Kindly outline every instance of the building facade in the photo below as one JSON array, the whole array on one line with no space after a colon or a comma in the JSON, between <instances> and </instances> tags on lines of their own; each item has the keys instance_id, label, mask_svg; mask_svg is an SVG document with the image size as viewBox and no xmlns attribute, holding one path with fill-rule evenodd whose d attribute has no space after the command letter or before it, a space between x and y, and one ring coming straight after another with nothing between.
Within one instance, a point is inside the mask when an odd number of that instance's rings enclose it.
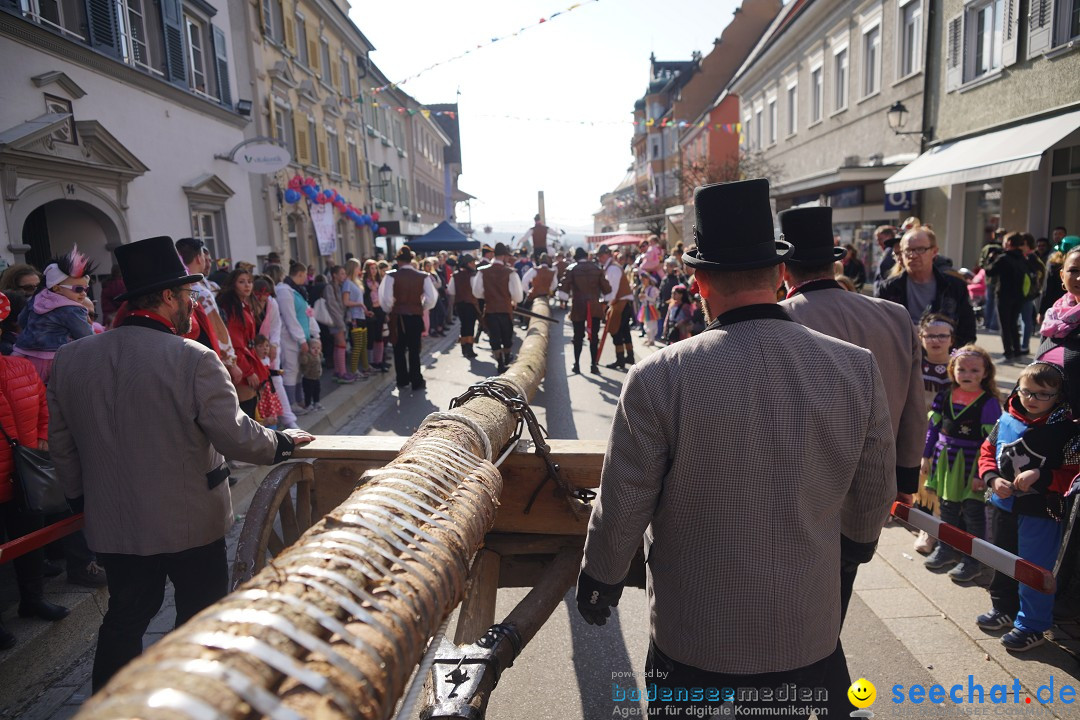
<instances>
[{"instance_id":1,"label":"building facade","mask_svg":"<svg viewBox=\"0 0 1080 720\"><path fill-rule=\"evenodd\" d=\"M889 191L922 193L922 220L934 224L943 253L954 259L954 264L974 267L983 243L998 229L1029 231L1037 237L1049 237L1052 227L1064 226L1074 235L1080 228L1080 3L1074 0L944 0L931 26L933 71L927 75L927 111L922 122L933 131L929 150L886 183Z\"/></svg>"},{"instance_id":2,"label":"building facade","mask_svg":"<svg viewBox=\"0 0 1080 720\"><path fill-rule=\"evenodd\" d=\"M760 155L765 165L777 170L771 179L777 210L800 205L831 205L835 231L844 243L854 243L869 265L876 264L873 228L884 223L896 223L911 213L911 195L886 196L884 181L917 156L921 149L920 135L897 135L888 125L887 110L900 101L914 118L922 118L927 34L925 19L927 0L794 0L785 7L728 88L739 96L743 149Z\"/></svg>"},{"instance_id":3,"label":"building facade","mask_svg":"<svg viewBox=\"0 0 1080 720\"><path fill-rule=\"evenodd\" d=\"M0 179L3 194L0 257L6 263L29 262L41 267L76 244L107 274L112 264L111 251L121 244L156 235L201 236L217 257L255 258L258 243L248 174L226 156L244 137L249 118L240 112L251 92L236 81L248 72L245 53L235 53L236 28L224 0L163 0L158 4L135 0L43 3L36 0L5 0L0 3L0 60L6 69L0 83Z\"/></svg>"}]
</instances>

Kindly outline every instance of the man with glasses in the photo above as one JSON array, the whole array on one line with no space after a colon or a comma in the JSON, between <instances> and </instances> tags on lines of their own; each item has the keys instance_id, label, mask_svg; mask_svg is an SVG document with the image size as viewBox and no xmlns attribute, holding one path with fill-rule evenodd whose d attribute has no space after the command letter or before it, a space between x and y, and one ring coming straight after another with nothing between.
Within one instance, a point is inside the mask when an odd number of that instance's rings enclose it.
<instances>
[{"instance_id":1,"label":"man with glasses","mask_svg":"<svg viewBox=\"0 0 1080 720\"><path fill-rule=\"evenodd\" d=\"M976 337L975 317L965 281L955 276L944 272L933 263L938 251L935 233L925 225L908 230L900 241L899 248L904 268L901 273L885 280L877 289L876 296L905 306L913 323L917 325L925 313L940 313L950 318L956 325L955 343L957 347L973 342Z\"/></svg>"},{"instance_id":2,"label":"man with glasses","mask_svg":"<svg viewBox=\"0 0 1080 720\"><path fill-rule=\"evenodd\" d=\"M93 691L101 689L113 674L142 651L142 636L162 603L167 579L174 583L177 626L226 594L228 587L225 535L234 520L225 457L266 466L290 458L295 447L314 438L301 430L271 431L241 413L231 378L214 350L182 337L190 328L200 274L188 273L169 237L159 237L120 246L114 251L128 292L120 296L132 310L117 329L62 346L56 355L48 396L50 414L49 443L53 461L74 509L85 509L85 536L107 572L110 600L99 634L92 678Z\"/></svg>"}]
</instances>

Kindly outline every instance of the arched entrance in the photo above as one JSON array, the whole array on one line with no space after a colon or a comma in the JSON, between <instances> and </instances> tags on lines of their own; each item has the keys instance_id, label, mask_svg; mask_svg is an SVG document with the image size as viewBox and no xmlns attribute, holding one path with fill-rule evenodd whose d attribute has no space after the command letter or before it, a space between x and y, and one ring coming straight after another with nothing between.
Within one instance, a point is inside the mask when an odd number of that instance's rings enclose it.
<instances>
[{"instance_id":1,"label":"arched entrance","mask_svg":"<svg viewBox=\"0 0 1080 720\"><path fill-rule=\"evenodd\" d=\"M78 200L56 199L39 206L30 212L23 223L21 238L24 247L28 248L25 253L25 261L42 270L52 258L66 253L76 246L93 261L99 274L108 274L112 264L110 247L118 243L120 232L111 219L95 206Z\"/></svg>"}]
</instances>

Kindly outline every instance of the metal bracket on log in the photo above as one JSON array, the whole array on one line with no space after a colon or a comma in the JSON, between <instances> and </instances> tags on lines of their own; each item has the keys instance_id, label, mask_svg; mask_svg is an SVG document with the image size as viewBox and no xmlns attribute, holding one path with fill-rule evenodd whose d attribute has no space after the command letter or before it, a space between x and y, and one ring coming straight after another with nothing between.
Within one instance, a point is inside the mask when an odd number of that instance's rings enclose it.
<instances>
[{"instance_id":1,"label":"metal bracket on log","mask_svg":"<svg viewBox=\"0 0 1080 720\"><path fill-rule=\"evenodd\" d=\"M473 398L482 396L491 398L503 403L518 422L513 434L505 449L511 447L517 443L525 426L528 427L536 453L543 459L547 468L547 474L534 491L523 512L528 514L537 497L549 479L554 480L566 498L571 511L577 519L583 517L587 512L588 504L597 496L595 491L574 486L561 476L559 465L554 462L550 454L550 447L545 441L546 432L537 419L528 402L513 383L499 377L486 379L469 387L465 393L451 400L450 406L451 410Z\"/></svg>"},{"instance_id":2,"label":"metal bracket on log","mask_svg":"<svg viewBox=\"0 0 1080 720\"><path fill-rule=\"evenodd\" d=\"M475 644L458 646L443 638L430 673L435 704L420 712L420 720L440 720L452 718L470 720L482 720L485 711L474 703L475 698L482 693L488 694L497 684L503 670L512 666L513 661L522 650L523 641L516 629L503 623L491 626Z\"/></svg>"}]
</instances>

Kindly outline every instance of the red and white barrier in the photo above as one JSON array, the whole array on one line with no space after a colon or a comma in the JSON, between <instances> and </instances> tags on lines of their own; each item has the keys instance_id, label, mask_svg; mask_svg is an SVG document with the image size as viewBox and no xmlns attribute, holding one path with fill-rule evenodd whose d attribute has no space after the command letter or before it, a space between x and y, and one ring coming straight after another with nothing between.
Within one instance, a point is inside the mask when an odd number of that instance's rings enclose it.
<instances>
[{"instance_id":1,"label":"red and white barrier","mask_svg":"<svg viewBox=\"0 0 1080 720\"><path fill-rule=\"evenodd\" d=\"M1052 572L942 521L936 517L899 502L893 502L892 515L910 526L926 532L931 536L944 543L1027 586L1044 593L1053 594L1056 590L1056 580Z\"/></svg>"}]
</instances>

